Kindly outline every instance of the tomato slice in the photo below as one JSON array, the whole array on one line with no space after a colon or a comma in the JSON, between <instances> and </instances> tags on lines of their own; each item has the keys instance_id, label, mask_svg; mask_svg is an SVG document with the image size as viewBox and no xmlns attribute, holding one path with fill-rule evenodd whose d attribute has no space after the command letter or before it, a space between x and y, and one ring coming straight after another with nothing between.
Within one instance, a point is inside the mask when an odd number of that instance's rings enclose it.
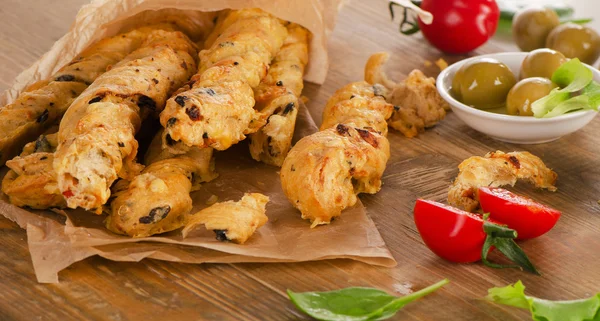
<instances>
[{"instance_id":1,"label":"tomato slice","mask_svg":"<svg viewBox=\"0 0 600 321\"><path fill-rule=\"evenodd\" d=\"M517 195L505 189L499 188L481 187L478 192L479 200L482 210L487 213L490 213L490 217L507 225L508 227L517 231L517 239L531 239L542 235L548 232L554 227L561 215L561 212L545 205L538 203L531 199L526 197Z\"/></svg>"},{"instance_id":2,"label":"tomato slice","mask_svg":"<svg viewBox=\"0 0 600 321\"><path fill-rule=\"evenodd\" d=\"M467 263L479 261L481 258L481 253L483 245L487 236L483 229L483 220L481 216L471 213L440 203L433 201L418 199L414 209L414 218L416 226L425 244L437 255L449 261L460 263Z\"/></svg>"}]
</instances>

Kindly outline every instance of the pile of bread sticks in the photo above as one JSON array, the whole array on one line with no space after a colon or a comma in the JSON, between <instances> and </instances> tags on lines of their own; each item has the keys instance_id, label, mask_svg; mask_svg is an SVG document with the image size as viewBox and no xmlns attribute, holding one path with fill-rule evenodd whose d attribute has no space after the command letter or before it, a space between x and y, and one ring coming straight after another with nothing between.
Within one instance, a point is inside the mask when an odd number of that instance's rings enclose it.
<instances>
[{"instance_id":1,"label":"pile of bread sticks","mask_svg":"<svg viewBox=\"0 0 600 321\"><path fill-rule=\"evenodd\" d=\"M265 210L269 197L256 193L248 193L240 200L217 203L193 215L191 193L202 184L216 178L213 154L247 139L251 155L255 160L281 167L280 177L284 192L292 204L315 226L329 223L344 210L357 202L357 193L377 193L391 150L387 139L388 125L411 137L444 118L446 105L435 93L434 81L415 70L404 83L397 84L389 80L381 69L388 56L384 53L373 55L365 68L365 81L352 83L337 91L325 107L321 131L303 138L291 149L311 34L302 26L281 20L259 9L220 11L208 36L196 44L175 24L165 22L137 28L100 41L90 47L49 79L32 85L13 102L0 110L0 158L10 169L2 183L2 190L14 205L36 209L59 208L82 208L97 214L108 213L104 224L112 232L133 237L146 237L183 228L183 237L199 226L214 231L217 240L244 243L268 220ZM161 122L143 158L143 164L138 162L139 146L136 137L143 123L152 123L156 117Z\"/></svg>"},{"instance_id":2,"label":"pile of bread sticks","mask_svg":"<svg viewBox=\"0 0 600 321\"><path fill-rule=\"evenodd\" d=\"M3 180L2 189L14 205L39 209L58 207L81 208L100 214L107 212L106 227L113 232L134 237L145 237L181 228L189 223L186 235L192 226L205 225L216 232L219 239L243 243L266 221L265 208L268 198L259 194L248 194L238 203L227 202L214 205L196 214L190 214L193 205L189 194L201 184L218 177L214 170L213 149L224 150L252 134L251 152L254 157L267 163L280 166L291 144L304 70L308 60L309 32L298 25L280 20L258 8L218 13L215 27L201 45L194 43L173 23L164 23L141 27L100 41L90 47L49 79L32 85L12 103L1 109L0 153L10 170ZM138 143L135 137L143 122L159 117L163 128L155 136L142 164L138 164ZM245 214L214 217L215 207L232 207Z\"/></svg>"}]
</instances>

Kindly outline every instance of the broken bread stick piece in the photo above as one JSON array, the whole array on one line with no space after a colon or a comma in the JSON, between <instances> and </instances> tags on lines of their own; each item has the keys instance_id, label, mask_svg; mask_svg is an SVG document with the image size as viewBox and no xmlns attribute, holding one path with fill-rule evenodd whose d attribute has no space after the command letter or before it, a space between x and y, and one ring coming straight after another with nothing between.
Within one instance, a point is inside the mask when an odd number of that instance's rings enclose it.
<instances>
[{"instance_id":1,"label":"broken bread stick piece","mask_svg":"<svg viewBox=\"0 0 600 321\"><path fill-rule=\"evenodd\" d=\"M209 148L200 149L195 147L190 148L184 155L170 155L164 151L159 154L151 150L158 148L162 145L162 131L155 135L145 159L148 165L141 173L130 181L122 180L117 183L113 189L115 198L111 201L109 215L105 223L106 227L114 233L128 235L132 237L145 237L178 229L186 224L188 215L192 208L192 200L190 196L190 192L197 189L201 183L210 181L217 177L214 168L213 150Z\"/></svg>"},{"instance_id":2,"label":"broken bread stick piece","mask_svg":"<svg viewBox=\"0 0 600 321\"><path fill-rule=\"evenodd\" d=\"M447 110L450 110L448 103L443 100L437 91L434 78L427 77L420 71L416 69L409 73L408 77L400 83L396 83L390 80L383 70L383 66L387 61L389 57L388 53L383 52L372 55L369 59L365 67L365 81L371 84L381 84L387 88L390 92L386 97L386 101L394 105L394 112L388 120L388 125L393 128L399 131L405 136L410 138L416 136L427 128L433 127L440 121L444 119Z\"/></svg>"},{"instance_id":3,"label":"broken bread stick piece","mask_svg":"<svg viewBox=\"0 0 600 321\"><path fill-rule=\"evenodd\" d=\"M66 207L65 201L57 185L55 172L52 165L57 144L57 133L40 136L36 141L26 144L21 155L13 159L6 162L6 166L10 169L2 180L2 190L8 197L11 204L21 207L29 207L33 209L62 208Z\"/></svg>"},{"instance_id":4,"label":"broken bread stick piece","mask_svg":"<svg viewBox=\"0 0 600 321\"><path fill-rule=\"evenodd\" d=\"M190 216L189 221L182 232L184 238L199 225L204 225L207 230L212 230L216 235L216 239L220 241L229 241L241 244L245 243L254 233L257 229L267 223L268 219L265 213L265 207L269 200L268 196L258 193L245 193L241 200L236 202L232 201L223 202L214 204Z\"/></svg>"},{"instance_id":5,"label":"broken bread stick piece","mask_svg":"<svg viewBox=\"0 0 600 321\"><path fill-rule=\"evenodd\" d=\"M487 153L484 157L473 156L463 161L459 166L459 173L449 190L448 195L448 200L449 204L471 212L477 209L479 205L478 196L478 189L485 186L496 187L507 185L513 186L519 178L528 181L537 187L551 191L556 191L555 183L557 178L557 174L546 166L540 158L528 152L516 152L506 153L499 151Z\"/></svg>"}]
</instances>

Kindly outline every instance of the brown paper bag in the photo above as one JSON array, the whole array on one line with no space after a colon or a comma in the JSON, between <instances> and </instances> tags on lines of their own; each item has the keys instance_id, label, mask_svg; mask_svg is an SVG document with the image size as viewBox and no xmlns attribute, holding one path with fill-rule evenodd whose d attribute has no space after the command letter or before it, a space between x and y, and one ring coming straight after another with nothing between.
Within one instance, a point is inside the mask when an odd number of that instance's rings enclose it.
<instances>
[{"instance_id":1,"label":"brown paper bag","mask_svg":"<svg viewBox=\"0 0 600 321\"><path fill-rule=\"evenodd\" d=\"M16 222L27 231L28 244L38 282L58 282L58 272L71 264L96 254L114 261L138 261L149 258L188 263L279 262L292 262L342 258L348 258L383 266L394 266L396 263L362 204L347 210L330 225L311 229L309 222L301 219L298 211L292 207L281 190L278 168L256 162L249 156L247 144L243 142L228 150L216 153L216 168L220 178L203 185L201 190L193 193L194 212L207 206L207 200L214 195L221 201L237 200L246 192L259 192L271 197L267 209L268 222L244 245L217 241L212 233L201 228L184 239L179 230L157 236L135 239L114 234L105 229L103 223L105 216L93 215L82 210L50 211L34 211L22 209L9 204L4 197L0 202L0 214ZM271 1L267 0L228 0L218 1L180 0L175 2L163 0L105 0L95 1L81 9L71 30L55 44L48 53L17 77L14 86L0 97L0 105L10 102L29 84L48 77L94 41L163 16L191 15L199 30L213 18L209 12L229 8L259 7L281 18L298 23L308 28L313 34L306 80L322 84L327 70L326 38L332 29L340 0ZM295 140L316 131L317 127L307 109L302 105L299 112Z\"/></svg>"}]
</instances>

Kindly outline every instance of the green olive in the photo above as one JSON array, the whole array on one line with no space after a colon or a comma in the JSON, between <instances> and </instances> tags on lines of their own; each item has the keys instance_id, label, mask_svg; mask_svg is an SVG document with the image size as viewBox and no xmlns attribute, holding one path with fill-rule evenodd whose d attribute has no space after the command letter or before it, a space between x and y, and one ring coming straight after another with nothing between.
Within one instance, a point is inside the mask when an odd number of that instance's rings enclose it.
<instances>
[{"instance_id":1,"label":"green olive","mask_svg":"<svg viewBox=\"0 0 600 321\"><path fill-rule=\"evenodd\" d=\"M526 56L521 66L520 79L535 77L542 77L551 79L554 72L561 65L567 61L567 58L561 53L551 49L544 48L532 51Z\"/></svg>"},{"instance_id":2,"label":"green olive","mask_svg":"<svg viewBox=\"0 0 600 321\"><path fill-rule=\"evenodd\" d=\"M462 68L460 68L455 74L454 78L452 80L452 92L454 96L457 100L462 101L462 98L460 86L460 81L462 78Z\"/></svg>"},{"instance_id":3,"label":"green olive","mask_svg":"<svg viewBox=\"0 0 600 321\"><path fill-rule=\"evenodd\" d=\"M489 58L479 58L465 64L460 68L454 77L453 82L453 91L455 97L465 104L480 109L490 109L499 107L504 105L509 91L514 85L516 81L515 77L511 70L504 64L495 59Z\"/></svg>"},{"instance_id":4,"label":"green olive","mask_svg":"<svg viewBox=\"0 0 600 321\"><path fill-rule=\"evenodd\" d=\"M552 89L558 87L552 81L546 78L538 77L534 77L530 78L527 78L520 81L509 91L506 103L507 111L508 115L533 116L533 112L531 109L531 104L537 100L548 95Z\"/></svg>"},{"instance_id":5,"label":"green olive","mask_svg":"<svg viewBox=\"0 0 600 321\"><path fill-rule=\"evenodd\" d=\"M583 63L592 64L597 60L600 55L600 37L597 32L590 28L580 25L572 23L565 23L555 28L548 36L546 44L547 47L563 53L566 58L579 58Z\"/></svg>"},{"instance_id":6,"label":"green olive","mask_svg":"<svg viewBox=\"0 0 600 321\"><path fill-rule=\"evenodd\" d=\"M517 12L512 21L512 32L514 40L520 49L524 51L529 51L545 47L547 35L560 24L559 18L555 11L549 8L531 7Z\"/></svg>"}]
</instances>

